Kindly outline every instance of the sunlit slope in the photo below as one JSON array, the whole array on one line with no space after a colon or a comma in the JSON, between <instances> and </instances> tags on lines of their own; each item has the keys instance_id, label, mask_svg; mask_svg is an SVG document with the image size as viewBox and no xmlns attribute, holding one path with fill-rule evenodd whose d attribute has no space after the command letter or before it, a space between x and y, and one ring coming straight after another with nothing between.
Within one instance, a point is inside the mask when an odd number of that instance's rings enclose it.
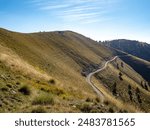
<instances>
[{"instance_id":1,"label":"sunlit slope","mask_svg":"<svg viewBox=\"0 0 150 130\"><path fill-rule=\"evenodd\" d=\"M142 109L140 107L135 109L135 103L126 104L130 108L117 106L115 102L111 101L110 100L109 104L105 103L102 105L96 95L88 84L85 79L85 75L96 69L109 59L118 54L121 54L121 52L117 53L113 50L98 44L94 41L88 38L76 33L69 31L59 32L61 31L53 32L43 32L27 34L13 32L2 29L0 29L0 71L1 95L0 110L3 112L72 112L121 112L125 111L130 112L135 112ZM110 79L116 81L120 87L120 88L125 89L127 84L131 84L135 89L132 82L139 84L139 82L143 81L143 78L138 74L129 66L125 64L125 69L120 71L131 75L126 75L127 80L121 84L116 78L118 77L118 70L113 66L108 68L107 71L111 71L107 74L101 74L102 76L101 82L103 87L105 88L105 82L110 82L111 85L113 85L109 78L108 81L102 79L108 78L111 73L113 73L113 77L114 78ZM124 104L126 96L121 95L119 98ZM108 91L107 95L113 97L111 90L107 89ZM12 99L15 101L11 102L12 96L12 92L17 99ZM141 85L139 85L140 91L148 92L147 90L143 90ZM133 75L138 75L136 79L132 79ZM106 95L106 100L109 99Z\"/></svg>"},{"instance_id":2,"label":"sunlit slope","mask_svg":"<svg viewBox=\"0 0 150 130\"><path fill-rule=\"evenodd\" d=\"M44 71L53 77L53 76L60 81L62 80L66 87L71 85L66 85L65 81L66 82L69 83L66 77L67 77L71 80L71 84L73 83L77 84L76 87L81 86L81 84L83 88L82 81L85 81L84 80L80 73L82 69L83 68L90 64L98 64L103 58L104 57L111 57L112 55L107 49L98 45L93 41L82 36L74 33L72 32L60 32L46 33L24 34L9 32L4 30L2 31L3 33L1 39L2 40L1 44L6 47L11 48L12 52L13 51L23 59L34 66L41 69L43 71ZM81 80L81 82L76 82L77 78ZM101 51L97 51L99 47ZM72 86L71 89L73 89Z\"/></svg>"},{"instance_id":3,"label":"sunlit slope","mask_svg":"<svg viewBox=\"0 0 150 130\"><path fill-rule=\"evenodd\" d=\"M20 111L25 111L30 112L35 109L39 109L37 105L31 104L36 96L45 95L45 93L50 93L55 101L54 105L50 105L51 109L48 109L47 106L41 107L47 112L67 112L72 111L76 112L85 111L84 108L87 104L89 106L94 102L99 102L95 100L97 96L86 82L84 77L81 74L83 68L87 68L89 65L93 65L100 63L103 57L109 57L113 55L104 47L97 45L95 42L80 35L69 31L63 32L41 33L25 34L12 32L2 29L1 28L0 34L1 56L2 70L1 74L7 77L7 73L12 74L13 80L9 82L14 86L18 81L15 77L15 75L21 76L24 80L19 79L19 85L13 90L17 93L19 88L25 85L32 89L33 94L32 95L33 99L28 96L23 96L23 99L20 101L22 105ZM17 107L11 109L10 102L10 97L11 93L8 89L7 92L8 94L3 93L4 97L2 97L2 101L7 94L7 107L3 101L2 103L2 111L19 111L17 104L13 104ZM5 80L1 79L1 83L3 83L6 88L7 84ZM89 97L91 98L90 102L86 103L86 99ZM100 111L107 111L100 107ZM25 105L22 104L26 101L29 103ZM7 72L4 68L5 67L10 72ZM99 107L98 105L94 105L94 107ZM102 51L98 51L99 47ZM104 53L108 51L108 53ZM40 77L42 74L42 78Z\"/></svg>"}]
</instances>

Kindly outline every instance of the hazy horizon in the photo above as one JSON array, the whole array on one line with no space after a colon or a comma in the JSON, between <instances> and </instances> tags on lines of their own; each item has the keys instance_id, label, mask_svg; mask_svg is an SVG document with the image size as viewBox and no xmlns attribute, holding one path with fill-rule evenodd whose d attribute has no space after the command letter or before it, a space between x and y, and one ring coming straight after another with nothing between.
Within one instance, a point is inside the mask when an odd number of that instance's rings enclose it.
<instances>
[{"instance_id":1,"label":"hazy horizon","mask_svg":"<svg viewBox=\"0 0 150 130\"><path fill-rule=\"evenodd\" d=\"M150 38L148 34L150 33L150 22L149 24L150 16L149 11L150 1L148 0L88 0L54 0L28 0L24 1L16 0L0 0L0 17L1 15L0 27L10 30L20 32L28 33L32 32L47 31L57 31L70 30L84 35L91 38L91 39L104 41L106 40L123 39L136 40L144 42L150 43Z\"/></svg>"}]
</instances>

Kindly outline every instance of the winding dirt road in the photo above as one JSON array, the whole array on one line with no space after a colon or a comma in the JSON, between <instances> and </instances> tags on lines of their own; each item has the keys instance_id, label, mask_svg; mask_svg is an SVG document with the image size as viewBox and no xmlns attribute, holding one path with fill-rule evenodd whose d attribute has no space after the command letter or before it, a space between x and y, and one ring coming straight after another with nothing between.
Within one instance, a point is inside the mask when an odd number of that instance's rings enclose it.
<instances>
[{"instance_id":1,"label":"winding dirt road","mask_svg":"<svg viewBox=\"0 0 150 130\"><path fill-rule=\"evenodd\" d=\"M105 62L104 66L95 71L90 73L89 75L88 73L86 80L97 94L99 97L102 103L104 102L104 94L99 90L101 89L97 89L99 88L95 85L94 84L91 80L92 76L97 73L105 69L108 65L108 63L109 63L115 60L118 56L115 56L113 59L109 60L106 62Z\"/></svg>"}]
</instances>

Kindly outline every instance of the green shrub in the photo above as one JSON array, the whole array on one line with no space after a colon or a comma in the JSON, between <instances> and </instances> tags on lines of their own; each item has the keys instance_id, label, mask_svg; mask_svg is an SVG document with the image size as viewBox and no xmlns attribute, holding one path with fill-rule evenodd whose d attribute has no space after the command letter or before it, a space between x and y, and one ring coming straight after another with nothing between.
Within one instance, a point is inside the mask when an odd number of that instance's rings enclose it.
<instances>
[{"instance_id":1,"label":"green shrub","mask_svg":"<svg viewBox=\"0 0 150 130\"><path fill-rule=\"evenodd\" d=\"M27 85L23 85L19 90L19 92L20 92L25 95L30 95L31 94L31 90L30 89Z\"/></svg>"},{"instance_id":2,"label":"green shrub","mask_svg":"<svg viewBox=\"0 0 150 130\"><path fill-rule=\"evenodd\" d=\"M52 96L46 93L42 94L38 97L35 98L32 103L34 105L54 105L54 100Z\"/></svg>"}]
</instances>

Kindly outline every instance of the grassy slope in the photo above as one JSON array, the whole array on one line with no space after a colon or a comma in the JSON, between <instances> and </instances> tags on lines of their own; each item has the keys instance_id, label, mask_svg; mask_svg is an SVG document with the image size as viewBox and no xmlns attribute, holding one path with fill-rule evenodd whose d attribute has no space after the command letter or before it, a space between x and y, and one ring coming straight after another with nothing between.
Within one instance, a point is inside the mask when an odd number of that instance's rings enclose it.
<instances>
[{"instance_id":1,"label":"grassy slope","mask_svg":"<svg viewBox=\"0 0 150 130\"><path fill-rule=\"evenodd\" d=\"M107 48L83 36L70 31L62 32L52 32L25 34L17 33L8 31L1 29L0 32L0 67L1 67L0 71L1 95L0 110L4 112L9 112L7 111L16 112L40 112L38 111L47 112L106 112L119 111L124 109L113 105L116 103L110 100L109 103L105 103L104 106L100 104L95 94L91 88L86 82L84 77L81 75L81 71L85 69L90 68L87 70L94 69L91 67L103 62L114 55L115 53ZM128 66L124 71L129 69L132 76L133 74L138 75L137 80L133 81L127 74L126 76L127 80L121 84L120 84L118 80L116 82L124 88L129 84L134 88L136 88L132 83L138 84L138 80L140 81L144 79L139 75ZM20 93L20 89L26 85L30 88L31 94L27 95L21 92ZM111 66L107 71L113 71L112 76L117 78L117 70L112 67ZM15 95L16 99L12 103L12 91ZM125 98L125 95L119 98L124 102ZM128 106L125 110L130 112L135 110L128 110ZM147 94L143 93L144 97L147 99ZM11 89L9 88L7 84L11 84ZM110 80L102 80L104 83ZM107 78L104 73L103 79ZM45 99L49 99L49 101L44 102ZM107 95L112 96L111 94L107 93ZM51 97L47 96L48 93ZM103 83L101 87L104 87Z\"/></svg>"},{"instance_id":2,"label":"grassy slope","mask_svg":"<svg viewBox=\"0 0 150 130\"><path fill-rule=\"evenodd\" d=\"M126 57L122 57L122 60L126 62L128 64L137 72L143 76L143 78L145 78L149 83L150 81L150 62L147 61L134 56L130 56Z\"/></svg>"},{"instance_id":3,"label":"grassy slope","mask_svg":"<svg viewBox=\"0 0 150 130\"><path fill-rule=\"evenodd\" d=\"M114 64L109 65L106 70L103 71L103 72L96 75L96 78L99 79L100 85L102 82L105 86L105 87L103 86L98 89L101 89L103 92L108 97L108 101L111 101L122 108L126 107L126 106L130 107L127 109L133 111L136 109L139 111L148 112L150 111L150 104L149 100L150 92L150 88L145 80L128 65L121 60L122 59L117 59L117 60L112 63ZM148 87L146 90L144 86L141 86L141 81L144 85L146 83ZM121 78L119 78L119 73L123 74L122 75ZM123 67L122 68L121 63L123 63ZM141 92L136 92L139 90ZM110 96L111 95L113 96Z\"/></svg>"}]
</instances>

